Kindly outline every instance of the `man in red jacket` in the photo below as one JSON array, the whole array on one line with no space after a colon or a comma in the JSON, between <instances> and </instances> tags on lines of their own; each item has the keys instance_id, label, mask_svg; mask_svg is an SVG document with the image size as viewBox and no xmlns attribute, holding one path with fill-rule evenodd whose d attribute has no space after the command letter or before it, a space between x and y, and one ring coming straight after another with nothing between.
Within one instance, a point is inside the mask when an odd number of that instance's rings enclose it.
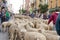
<instances>
[{"instance_id":1,"label":"man in red jacket","mask_svg":"<svg viewBox=\"0 0 60 40\"><path fill-rule=\"evenodd\" d=\"M58 16L58 12L59 14L58 10L55 10L55 12L53 12L48 22L49 25L52 20L53 22L53 30L56 30L55 26L56 20Z\"/></svg>"}]
</instances>

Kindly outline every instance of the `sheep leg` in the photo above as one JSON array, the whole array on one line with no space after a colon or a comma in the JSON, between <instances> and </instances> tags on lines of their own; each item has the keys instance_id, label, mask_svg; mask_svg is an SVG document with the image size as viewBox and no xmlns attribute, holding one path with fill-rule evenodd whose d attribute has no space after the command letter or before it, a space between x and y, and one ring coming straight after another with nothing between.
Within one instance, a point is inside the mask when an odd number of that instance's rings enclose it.
<instances>
[{"instance_id":1,"label":"sheep leg","mask_svg":"<svg viewBox=\"0 0 60 40\"><path fill-rule=\"evenodd\" d=\"M19 34L17 32L17 35L16 40L21 40Z\"/></svg>"},{"instance_id":2,"label":"sheep leg","mask_svg":"<svg viewBox=\"0 0 60 40\"><path fill-rule=\"evenodd\" d=\"M9 29L7 26L6 29L7 33Z\"/></svg>"},{"instance_id":3,"label":"sheep leg","mask_svg":"<svg viewBox=\"0 0 60 40\"><path fill-rule=\"evenodd\" d=\"M8 33L9 38L10 40L10 33Z\"/></svg>"},{"instance_id":4,"label":"sheep leg","mask_svg":"<svg viewBox=\"0 0 60 40\"><path fill-rule=\"evenodd\" d=\"M9 32L9 30L10 26L7 27L7 32Z\"/></svg>"},{"instance_id":5,"label":"sheep leg","mask_svg":"<svg viewBox=\"0 0 60 40\"><path fill-rule=\"evenodd\" d=\"M13 33L11 33L10 38L10 40L13 40L14 36Z\"/></svg>"},{"instance_id":6,"label":"sheep leg","mask_svg":"<svg viewBox=\"0 0 60 40\"><path fill-rule=\"evenodd\" d=\"M17 37L17 32L15 30L14 35L14 40L18 40L16 39Z\"/></svg>"},{"instance_id":7,"label":"sheep leg","mask_svg":"<svg viewBox=\"0 0 60 40\"><path fill-rule=\"evenodd\" d=\"M24 40L24 33L22 33L22 35L21 40Z\"/></svg>"},{"instance_id":8,"label":"sheep leg","mask_svg":"<svg viewBox=\"0 0 60 40\"><path fill-rule=\"evenodd\" d=\"M6 31L6 27L4 26L2 26L2 31L5 32Z\"/></svg>"},{"instance_id":9,"label":"sheep leg","mask_svg":"<svg viewBox=\"0 0 60 40\"><path fill-rule=\"evenodd\" d=\"M2 33L4 30L4 25L2 25Z\"/></svg>"}]
</instances>

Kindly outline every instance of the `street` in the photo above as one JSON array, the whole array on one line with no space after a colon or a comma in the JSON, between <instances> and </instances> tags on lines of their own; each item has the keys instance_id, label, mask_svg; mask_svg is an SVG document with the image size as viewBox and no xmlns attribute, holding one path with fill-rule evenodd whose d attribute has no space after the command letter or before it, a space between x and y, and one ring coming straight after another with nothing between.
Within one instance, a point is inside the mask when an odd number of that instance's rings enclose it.
<instances>
[{"instance_id":1,"label":"street","mask_svg":"<svg viewBox=\"0 0 60 40\"><path fill-rule=\"evenodd\" d=\"M0 32L0 40L8 40L8 33L7 32L5 33Z\"/></svg>"}]
</instances>

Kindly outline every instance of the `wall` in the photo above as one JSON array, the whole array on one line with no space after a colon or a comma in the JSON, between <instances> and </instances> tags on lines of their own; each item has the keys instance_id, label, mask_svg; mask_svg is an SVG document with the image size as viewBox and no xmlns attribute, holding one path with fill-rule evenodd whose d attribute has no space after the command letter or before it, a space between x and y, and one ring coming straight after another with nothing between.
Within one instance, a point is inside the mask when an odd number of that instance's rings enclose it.
<instances>
[{"instance_id":1,"label":"wall","mask_svg":"<svg viewBox=\"0 0 60 40\"><path fill-rule=\"evenodd\" d=\"M49 8L48 6L49 10L51 8L55 8L56 6L56 0L50 0L48 2ZM57 1L57 6L60 7L60 0ZM52 1L52 3L50 2Z\"/></svg>"},{"instance_id":2,"label":"wall","mask_svg":"<svg viewBox=\"0 0 60 40\"><path fill-rule=\"evenodd\" d=\"M27 7L25 7L28 12L30 5L29 7L30 0L25 0L25 6Z\"/></svg>"}]
</instances>

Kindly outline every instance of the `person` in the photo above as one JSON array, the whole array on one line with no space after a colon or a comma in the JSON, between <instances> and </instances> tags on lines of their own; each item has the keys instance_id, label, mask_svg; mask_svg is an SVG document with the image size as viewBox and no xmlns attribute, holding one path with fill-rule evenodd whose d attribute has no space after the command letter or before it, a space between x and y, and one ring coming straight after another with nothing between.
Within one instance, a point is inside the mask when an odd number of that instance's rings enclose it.
<instances>
[{"instance_id":1,"label":"person","mask_svg":"<svg viewBox=\"0 0 60 40\"><path fill-rule=\"evenodd\" d=\"M32 14L28 15L32 18L36 17L34 16L36 15L32 12Z\"/></svg>"},{"instance_id":2,"label":"person","mask_svg":"<svg viewBox=\"0 0 60 40\"><path fill-rule=\"evenodd\" d=\"M6 3L5 3L2 1L0 1L0 7L5 7L6 8L7 7Z\"/></svg>"},{"instance_id":3,"label":"person","mask_svg":"<svg viewBox=\"0 0 60 40\"><path fill-rule=\"evenodd\" d=\"M48 20L51 16L51 15L50 13L48 16Z\"/></svg>"},{"instance_id":4,"label":"person","mask_svg":"<svg viewBox=\"0 0 60 40\"><path fill-rule=\"evenodd\" d=\"M48 20L51 16L51 15L52 12L48 14Z\"/></svg>"},{"instance_id":5,"label":"person","mask_svg":"<svg viewBox=\"0 0 60 40\"><path fill-rule=\"evenodd\" d=\"M8 11L6 11L6 21L8 21L10 17L10 15Z\"/></svg>"},{"instance_id":6,"label":"person","mask_svg":"<svg viewBox=\"0 0 60 40\"><path fill-rule=\"evenodd\" d=\"M1 10L1 23L5 22L6 21L6 17L5 14L6 16L5 12L6 14L5 7L2 7Z\"/></svg>"},{"instance_id":7,"label":"person","mask_svg":"<svg viewBox=\"0 0 60 40\"><path fill-rule=\"evenodd\" d=\"M31 7L30 9L30 13L31 15L33 11Z\"/></svg>"},{"instance_id":8,"label":"person","mask_svg":"<svg viewBox=\"0 0 60 40\"><path fill-rule=\"evenodd\" d=\"M1 24L1 6L0 8L0 26ZM1 33L1 29L0 27L0 31Z\"/></svg>"},{"instance_id":9,"label":"person","mask_svg":"<svg viewBox=\"0 0 60 40\"><path fill-rule=\"evenodd\" d=\"M57 17L58 17L59 10L55 10L55 13L54 11L49 19L48 23L49 25L52 20L53 22L53 30L56 31L55 25Z\"/></svg>"},{"instance_id":10,"label":"person","mask_svg":"<svg viewBox=\"0 0 60 40\"><path fill-rule=\"evenodd\" d=\"M46 21L47 17L46 13L45 12L43 15L43 19L45 19Z\"/></svg>"},{"instance_id":11,"label":"person","mask_svg":"<svg viewBox=\"0 0 60 40\"><path fill-rule=\"evenodd\" d=\"M57 18L55 26L56 28L57 33L60 37L60 12Z\"/></svg>"},{"instance_id":12,"label":"person","mask_svg":"<svg viewBox=\"0 0 60 40\"><path fill-rule=\"evenodd\" d=\"M0 25L1 23L1 6L0 8Z\"/></svg>"},{"instance_id":13,"label":"person","mask_svg":"<svg viewBox=\"0 0 60 40\"><path fill-rule=\"evenodd\" d=\"M1 0L0 1L0 6L1 8L4 4Z\"/></svg>"}]
</instances>

